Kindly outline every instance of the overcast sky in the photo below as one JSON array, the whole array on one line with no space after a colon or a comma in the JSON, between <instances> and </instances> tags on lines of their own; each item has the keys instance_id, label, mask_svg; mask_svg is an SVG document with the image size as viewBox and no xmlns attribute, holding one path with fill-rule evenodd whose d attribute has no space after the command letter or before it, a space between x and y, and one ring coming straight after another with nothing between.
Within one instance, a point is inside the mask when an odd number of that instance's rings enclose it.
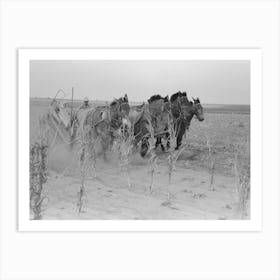
<instances>
[{"instance_id":1,"label":"overcast sky","mask_svg":"<svg viewBox=\"0 0 280 280\"><path fill-rule=\"evenodd\" d=\"M188 92L188 96L199 97L202 103L213 104L250 104L250 61L215 61L211 60L207 61L106 61L36 61L30 62L30 93L31 97L54 97L56 93L60 88L69 93L69 99L71 96L71 87L74 86L74 99L82 99L86 96L91 100L103 100L110 101L127 93L130 101L146 101L152 94L170 95L180 90Z\"/></svg>"}]
</instances>

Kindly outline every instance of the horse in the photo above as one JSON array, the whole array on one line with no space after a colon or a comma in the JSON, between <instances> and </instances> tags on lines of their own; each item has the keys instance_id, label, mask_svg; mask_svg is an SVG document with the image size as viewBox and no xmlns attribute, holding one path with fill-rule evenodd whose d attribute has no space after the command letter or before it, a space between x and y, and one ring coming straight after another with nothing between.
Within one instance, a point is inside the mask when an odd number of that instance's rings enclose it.
<instances>
[{"instance_id":1,"label":"horse","mask_svg":"<svg viewBox=\"0 0 280 280\"><path fill-rule=\"evenodd\" d=\"M97 106L93 108L88 109L82 112L80 112L79 116L76 116L77 135L76 139L85 144L91 143L91 145L96 142L100 142L103 151L104 159L106 150L113 144L113 141L118 130L130 125L130 121L128 117L130 109L126 93L124 96L111 102L108 106Z\"/></svg>"},{"instance_id":2,"label":"horse","mask_svg":"<svg viewBox=\"0 0 280 280\"><path fill-rule=\"evenodd\" d=\"M148 103L145 103L135 108L134 109L134 114L130 114L133 116L137 115L136 119L134 116L134 129L135 145L137 145L141 140L141 149L140 153L143 158L148 151L149 147L149 138L152 136L156 138L155 148L161 143L159 139L164 136L168 134L168 126L170 115L170 105L168 96L164 97L158 95L154 95L148 99ZM161 146L164 151L163 144Z\"/></svg>"},{"instance_id":3,"label":"horse","mask_svg":"<svg viewBox=\"0 0 280 280\"><path fill-rule=\"evenodd\" d=\"M203 108L200 102L199 98L192 98L193 102L188 100L186 92L181 92L179 91L171 96L170 100L171 106L171 111L173 118L174 125L176 136L176 150L178 150L182 142L182 138L186 131L189 127L193 116L196 116L199 121L203 121L204 117Z\"/></svg>"},{"instance_id":4,"label":"horse","mask_svg":"<svg viewBox=\"0 0 280 280\"><path fill-rule=\"evenodd\" d=\"M155 145L156 149L160 144L161 146L162 151L165 151L165 149L161 141L161 140L164 136L167 140L169 136L168 127L170 120L171 115L170 114L170 104L168 95L164 97L160 95L153 95L152 97L148 99L149 109L151 115L152 125L153 126L156 139L156 143Z\"/></svg>"}]
</instances>

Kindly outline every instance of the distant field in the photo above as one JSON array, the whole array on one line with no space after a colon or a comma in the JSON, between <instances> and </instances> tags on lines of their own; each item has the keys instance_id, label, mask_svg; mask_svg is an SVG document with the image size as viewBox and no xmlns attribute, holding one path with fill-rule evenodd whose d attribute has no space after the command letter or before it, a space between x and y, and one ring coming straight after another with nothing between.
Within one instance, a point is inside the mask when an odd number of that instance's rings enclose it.
<instances>
[{"instance_id":1,"label":"distant field","mask_svg":"<svg viewBox=\"0 0 280 280\"><path fill-rule=\"evenodd\" d=\"M250 114L250 105L217 105L203 104L203 107L206 113L217 113L228 114L226 113L233 114L231 113L240 114Z\"/></svg>"},{"instance_id":2,"label":"distant field","mask_svg":"<svg viewBox=\"0 0 280 280\"><path fill-rule=\"evenodd\" d=\"M213 113L230 114L234 113L239 114L250 114L250 105L236 105L210 104L202 104L204 109L205 113ZM50 99L34 98L30 98L30 100L31 104L41 106L48 106L52 100ZM104 101L100 101L94 100L96 101L90 101L90 103L104 105L107 103ZM79 106L82 102L82 100L75 100L73 103L74 107L75 107ZM131 105L138 105L142 103L136 102L130 102ZM71 102L71 100L69 100L65 99L66 102Z\"/></svg>"}]
</instances>

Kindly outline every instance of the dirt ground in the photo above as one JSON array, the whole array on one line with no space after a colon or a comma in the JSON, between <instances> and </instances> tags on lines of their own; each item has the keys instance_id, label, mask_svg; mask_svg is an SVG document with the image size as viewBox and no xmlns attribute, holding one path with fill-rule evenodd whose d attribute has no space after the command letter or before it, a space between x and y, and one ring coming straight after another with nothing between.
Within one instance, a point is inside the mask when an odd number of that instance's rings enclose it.
<instances>
[{"instance_id":1,"label":"dirt ground","mask_svg":"<svg viewBox=\"0 0 280 280\"><path fill-rule=\"evenodd\" d=\"M121 167L114 153L108 153L108 160L104 161L101 156L97 161L96 172L97 178L93 176L93 170L89 169L85 182L85 197L83 204L82 212L78 214L77 207L78 192L81 182L80 170L78 163L79 151L70 152L65 144L59 142L49 151L48 168L48 179L44 186L43 193L48 199L43 207L43 219L193 219L240 219L240 214L238 210L238 199L237 184L238 180L234 171L234 153L239 146L246 147L249 156L250 130L250 114L231 113L209 113L205 112L205 121L200 122L194 118L185 139L187 147L177 161L170 185L168 183L168 164L167 160L168 154L163 152L158 147L157 154L158 158L154 180L154 184L151 194L148 190L150 183L149 159L140 157L139 152L135 151L131 159L130 169L131 187L127 183L127 173ZM47 105L31 102L30 118L31 124L30 138L31 142L36 140L36 135L38 131L38 117L46 111ZM215 166L210 166L210 161L215 158ZM211 159L209 155L209 144L212 151ZM167 192L170 192L170 200L167 200ZM213 182L211 186L211 175Z\"/></svg>"}]
</instances>

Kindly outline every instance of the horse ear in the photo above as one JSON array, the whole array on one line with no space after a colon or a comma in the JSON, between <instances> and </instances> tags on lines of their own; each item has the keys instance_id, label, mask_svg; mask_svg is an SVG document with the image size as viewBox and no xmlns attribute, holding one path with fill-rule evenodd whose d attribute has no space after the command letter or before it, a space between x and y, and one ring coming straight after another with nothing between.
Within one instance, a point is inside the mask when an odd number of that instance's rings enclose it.
<instances>
[{"instance_id":1,"label":"horse ear","mask_svg":"<svg viewBox=\"0 0 280 280\"><path fill-rule=\"evenodd\" d=\"M127 103L128 101L128 97L126 93L124 96L124 99Z\"/></svg>"},{"instance_id":2,"label":"horse ear","mask_svg":"<svg viewBox=\"0 0 280 280\"><path fill-rule=\"evenodd\" d=\"M200 102L199 98L198 97L197 100L199 104Z\"/></svg>"}]
</instances>

